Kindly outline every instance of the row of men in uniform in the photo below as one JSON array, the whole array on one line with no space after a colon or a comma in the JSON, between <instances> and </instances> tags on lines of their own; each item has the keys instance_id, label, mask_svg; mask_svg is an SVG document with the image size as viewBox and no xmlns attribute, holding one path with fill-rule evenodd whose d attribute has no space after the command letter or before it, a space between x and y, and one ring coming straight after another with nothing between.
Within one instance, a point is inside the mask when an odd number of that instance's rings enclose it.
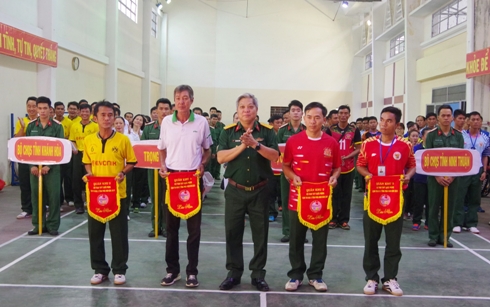
<instances>
[{"instance_id":1,"label":"row of men in uniform","mask_svg":"<svg viewBox=\"0 0 490 307\"><path fill-rule=\"evenodd\" d=\"M265 204L268 200L267 181L271 174L269 162L278 160L277 138L271 128L255 121L258 108L258 101L252 94L244 94L237 99L237 107L238 123L226 127L220 137L217 158L220 163L229 163L224 175L229 181L225 195L225 220L228 276L219 287L223 290L228 290L239 284L243 270L243 254L242 250L243 228L243 219L246 212L249 214L255 253L249 266L252 271L252 284L262 291L268 291L269 287L265 280L265 263L267 258L268 208ZM161 123L160 144L162 166L160 172L162 178L172 171L203 169L209 160L211 144L209 126L198 123L201 117L191 115L189 110L193 100L193 90L187 86L177 87L174 93L177 109L172 118ZM300 124L294 131L300 144L307 140L328 139L329 147L334 154L328 157L331 163L322 163L330 168L323 172L332 186L338 187L341 175L342 166L349 157L342 156L342 141L351 137L345 136L346 126L338 139L328 137L321 131L326 109L319 103L310 104L305 110L305 125L301 125L302 105L295 102L290 108L297 104ZM382 110L380 127L382 138L378 139L370 138L371 148L374 140L385 146L387 152L395 143L402 148L404 163L395 160L389 165L385 159L387 174L400 173L406 171L404 181L408 181L414 172L413 154L409 143L400 138L395 138L394 130L401 117L401 112L395 108ZM378 283L379 258L377 254L377 243L381 233L382 225L374 225L369 219L365 224L366 249L364 263L368 282L364 290L367 294L373 294ZM287 290L294 291L301 283L307 266L301 259L300 246L304 244L306 229L296 232L297 222L297 214L288 219L296 224L291 228L290 259L294 273L288 274L291 278L286 285ZM168 286L180 279L180 267L178 263L178 224L165 208L168 234L166 256L167 266L167 275L160 284ZM396 295L403 294L396 281L396 274L400 257L399 246L401 227L399 222L393 222L394 231L389 231L392 240L390 256L385 257L385 277L382 281L384 289ZM197 286L197 261L200 233L200 214L188 220L188 260L186 286L191 287ZM173 125L195 124L199 124L201 137L191 137L189 142L198 142L202 147L202 156L180 150L178 146L173 147L171 135ZM321 277L324 261L316 259L314 264L322 266L306 272L309 279L309 284L319 291L326 291L326 286ZM357 163L359 171L368 181L375 171L380 162L371 161L373 156L361 151L361 156L365 158ZM294 172L308 167L296 169L291 168L286 171L288 162L294 160L294 154L288 154L288 144L286 150L284 161L286 177L296 185L300 185L301 177ZM106 280L109 269L106 262L103 270L97 268L93 261L92 265L96 273L90 282L95 284ZM461 136L441 124L441 131L445 136L457 138ZM315 254L315 256L326 254L326 242L313 239L314 249L323 246L325 253ZM348 118L350 111L347 106L339 108L339 112ZM438 110L447 119L446 112L448 106ZM127 172L126 165L120 177L124 177ZM126 277L118 276L115 281L119 282ZM178 133L174 135L181 139L186 136ZM435 137L440 136L437 131L432 133ZM313 136L308 135L309 130L314 131ZM351 139L350 146L355 145L355 141ZM391 138L391 145L384 140ZM168 130L163 129L165 125L169 125ZM321 228L328 233L328 227ZM310 161L314 161L318 157L312 157ZM444 179L453 182L454 178ZM436 181L442 186L445 182ZM383 114L387 114L389 118L384 118ZM304 146L295 146L298 150ZM396 170L402 164L402 170ZM188 154L195 155L189 159ZM169 161L177 165L169 165Z\"/></svg>"}]
</instances>

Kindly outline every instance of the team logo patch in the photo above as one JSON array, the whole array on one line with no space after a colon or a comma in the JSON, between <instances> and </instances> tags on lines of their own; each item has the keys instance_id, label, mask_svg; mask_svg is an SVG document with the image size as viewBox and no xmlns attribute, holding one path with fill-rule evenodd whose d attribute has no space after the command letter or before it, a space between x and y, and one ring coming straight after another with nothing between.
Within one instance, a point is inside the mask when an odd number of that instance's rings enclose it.
<instances>
[{"instance_id":1,"label":"team logo patch","mask_svg":"<svg viewBox=\"0 0 490 307\"><path fill-rule=\"evenodd\" d=\"M315 213L319 212L322 208L322 204L318 201L314 201L310 203L310 210Z\"/></svg>"},{"instance_id":2,"label":"team logo patch","mask_svg":"<svg viewBox=\"0 0 490 307\"><path fill-rule=\"evenodd\" d=\"M324 157L332 157L332 152L330 148L325 148L323 152Z\"/></svg>"},{"instance_id":3,"label":"team logo patch","mask_svg":"<svg viewBox=\"0 0 490 307\"><path fill-rule=\"evenodd\" d=\"M109 201L109 197L106 194L102 194L97 197L97 201L99 205L103 206L107 205Z\"/></svg>"},{"instance_id":4,"label":"team logo patch","mask_svg":"<svg viewBox=\"0 0 490 307\"><path fill-rule=\"evenodd\" d=\"M382 194L379 199L379 201L380 205L384 207L388 206L391 202L391 199L389 195L383 194Z\"/></svg>"},{"instance_id":5,"label":"team logo patch","mask_svg":"<svg viewBox=\"0 0 490 307\"><path fill-rule=\"evenodd\" d=\"M400 160L401 158L401 153L400 152L396 152L393 154L393 158L396 160Z\"/></svg>"},{"instance_id":6,"label":"team logo patch","mask_svg":"<svg viewBox=\"0 0 490 307\"><path fill-rule=\"evenodd\" d=\"M347 140L352 139L353 135L352 137L352 134L348 133L347 135L347 132L344 136L345 139Z\"/></svg>"},{"instance_id":7,"label":"team logo patch","mask_svg":"<svg viewBox=\"0 0 490 307\"><path fill-rule=\"evenodd\" d=\"M117 153L118 151L118 149L115 145L112 149L112 152Z\"/></svg>"},{"instance_id":8,"label":"team logo patch","mask_svg":"<svg viewBox=\"0 0 490 307\"><path fill-rule=\"evenodd\" d=\"M187 190L183 190L179 192L179 199L183 202L187 202L190 198L190 192Z\"/></svg>"},{"instance_id":9,"label":"team logo patch","mask_svg":"<svg viewBox=\"0 0 490 307\"><path fill-rule=\"evenodd\" d=\"M91 146L91 152L94 152L95 150L94 146Z\"/></svg>"}]
</instances>

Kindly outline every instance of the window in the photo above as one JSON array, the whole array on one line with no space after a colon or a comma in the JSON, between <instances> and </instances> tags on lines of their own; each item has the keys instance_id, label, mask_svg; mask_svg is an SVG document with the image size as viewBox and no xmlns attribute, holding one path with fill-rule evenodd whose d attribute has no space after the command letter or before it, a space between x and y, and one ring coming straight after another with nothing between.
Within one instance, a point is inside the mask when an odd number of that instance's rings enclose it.
<instances>
[{"instance_id":1,"label":"window","mask_svg":"<svg viewBox=\"0 0 490 307\"><path fill-rule=\"evenodd\" d=\"M395 21L398 22L398 21L403 19L403 5L402 0L396 0L395 3Z\"/></svg>"},{"instance_id":2,"label":"window","mask_svg":"<svg viewBox=\"0 0 490 307\"><path fill-rule=\"evenodd\" d=\"M158 16L156 12L152 10L152 17L151 28L151 32L152 36L156 38L157 36L157 32Z\"/></svg>"},{"instance_id":3,"label":"window","mask_svg":"<svg viewBox=\"0 0 490 307\"><path fill-rule=\"evenodd\" d=\"M432 92L432 103L444 103L458 101L462 101L466 99L466 84L460 84L462 85L457 85L448 87L433 89Z\"/></svg>"},{"instance_id":4,"label":"window","mask_svg":"<svg viewBox=\"0 0 490 307\"><path fill-rule=\"evenodd\" d=\"M466 22L467 18L467 0L455 0L448 5L442 8L432 15L432 37L436 36L462 23Z\"/></svg>"},{"instance_id":5,"label":"window","mask_svg":"<svg viewBox=\"0 0 490 307\"><path fill-rule=\"evenodd\" d=\"M366 54L365 61L365 70L367 70L371 68L372 68L372 53L371 53L367 55Z\"/></svg>"},{"instance_id":6,"label":"window","mask_svg":"<svg viewBox=\"0 0 490 307\"><path fill-rule=\"evenodd\" d=\"M390 40L390 57L392 57L400 53L404 52L405 48L405 42L404 33L402 33Z\"/></svg>"},{"instance_id":7,"label":"window","mask_svg":"<svg viewBox=\"0 0 490 307\"><path fill-rule=\"evenodd\" d=\"M280 115L282 116L284 112L288 110L289 108L286 106L271 106L270 109L270 116L277 115L275 114Z\"/></svg>"},{"instance_id":8,"label":"window","mask_svg":"<svg viewBox=\"0 0 490 307\"><path fill-rule=\"evenodd\" d=\"M118 9L124 14L136 23L138 23L137 22L138 0L119 0L118 5Z\"/></svg>"},{"instance_id":9,"label":"window","mask_svg":"<svg viewBox=\"0 0 490 307\"><path fill-rule=\"evenodd\" d=\"M390 28L393 25L392 22L391 6L390 1L387 1L386 3L385 20L384 29L386 30Z\"/></svg>"}]
</instances>

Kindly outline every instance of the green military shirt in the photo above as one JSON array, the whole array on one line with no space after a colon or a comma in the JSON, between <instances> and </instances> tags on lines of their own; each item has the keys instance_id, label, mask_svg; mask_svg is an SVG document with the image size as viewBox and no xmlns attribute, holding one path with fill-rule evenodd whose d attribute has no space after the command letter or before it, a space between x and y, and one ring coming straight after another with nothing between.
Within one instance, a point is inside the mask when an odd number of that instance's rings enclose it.
<instances>
[{"instance_id":1,"label":"green military shirt","mask_svg":"<svg viewBox=\"0 0 490 307\"><path fill-rule=\"evenodd\" d=\"M219 137L222 130L216 127L211 127L210 125L210 131L213 143L213 144L211 147L212 154L216 154L219 141Z\"/></svg>"},{"instance_id":2,"label":"green military shirt","mask_svg":"<svg viewBox=\"0 0 490 307\"><path fill-rule=\"evenodd\" d=\"M447 136L438 128L432 131L427 134L425 143L424 147L427 149L432 148L440 148L445 147L460 148L464 148L464 140L462 134L456 130L451 127L451 128Z\"/></svg>"},{"instance_id":3,"label":"green military shirt","mask_svg":"<svg viewBox=\"0 0 490 307\"><path fill-rule=\"evenodd\" d=\"M280 127L278 131L277 136L278 143L286 143L289 138L290 137L306 129L306 127L304 124L300 124L300 125L297 131L294 131L294 129L290 122Z\"/></svg>"},{"instance_id":4,"label":"green military shirt","mask_svg":"<svg viewBox=\"0 0 490 307\"><path fill-rule=\"evenodd\" d=\"M239 184L246 186L253 186L264 180L269 178L273 175L270 161L262 156L254 148L248 147L235 158L229 162L224 175L225 178L230 178ZM240 138L246 131L239 122L226 126L220 135L218 151L231 149L241 145ZM256 122L255 121L252 136L260 143L279 152L276 135L271 126Z\"/></svg>"},{"instance_id":5,"label":"green military shirt","mask_svg":"<svg viewBox=\"0 0 490 307\"><path fill-rule=\"evenodd\" d=\"M143 140L158 140L160 137L160 125L157 120L149 123L144 127L142 135L140 139Z\"/></svg>"}]
</instances>

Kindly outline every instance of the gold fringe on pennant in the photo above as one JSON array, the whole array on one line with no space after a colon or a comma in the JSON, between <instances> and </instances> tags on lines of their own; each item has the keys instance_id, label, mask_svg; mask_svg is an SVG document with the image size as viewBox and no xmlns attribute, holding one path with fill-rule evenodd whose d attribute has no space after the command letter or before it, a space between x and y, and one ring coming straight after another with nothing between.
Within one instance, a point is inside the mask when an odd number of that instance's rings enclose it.
<instances>
[{"instance_id":1,"label":"gold fringe on pennant","mask_svg":"<svg viewBox=\"0 0 490 307\"><path fill-rule=\"evenodd\" d=\"M171 205L170 202L170 189L169 180L167 176L166 180L167 188L165 198L166 203L169 210L173 215L179 218L186 220L192 217L198 213L201 209L201 194L199 180L198 178L197 182L198 202L198 206L192 211L187 214L183 214L174 210ZM200 176L200 171L196 169L196 174L199 179Z\"/></svg>"},{"instance_id":2,"label":"gold fringe on pennant","mask_svg":"<svg viewBox=\"0 0 490 307\"><path fill-rule=\"evenodd\" d=\"M94 219L100 222L105 224L119 215L121 206L120 205L119 189L119 185L116 181L116 191L117 209L114 213L105 218L103 218L93 213L90 207L90 195L89 184L86 184L86 192L87 210L88 214Z\"/></svg>"},{"instance_id":3,"label":"gold fringe on pennant","mask_svg":"<svg viewBox=\"0 0 490 307\"><path fill-rule=\"evenodd\" d=\"M371 182L371 179L368 184L367 189L368 192L365 192L363 200L364 200L364 211L368 210L369 205L370 201L369 194Z\"/></svg>"},{"instance_id":4,"label":"gold fringe on pennant","mask_svg":"<svg viewBox=\"0 0 490 307\"><path fill-rule=\"evenodd\" d=\"M400 192L400 204L399 202L400 209L398 213L392 217L389 218L385 220L378 217L371 213L371 212L368 207L368 215L373 221L374 221L380 224L385 225L386 225L397 220L400 218L403 212L404 197L403 196L403 182L404 181L400 180L400 188L399 186ZM371 204L370 193L368 193L368 206ZM400 175L400 179L404 179L404 175Z\"/></svg>"},{"instance_id":5,"label":"gold fringe on pennant","mask_svg":"<svg viewBox=\"0 0 490 307\"><path fill-rule=\"evenodd\" d=\"M327 203L327 209L331 212L329 217L325 220L321 222L318 224L312 224L304 220L301 215L301 204L302 206L301 197L301 187L296 187L298 193L297 210L298 216L300 223L309 228L316 231L317 230L325 226L332 220L333 216L332 198L333 194L333 187L329 185L328 186L328 182L323 182L318 184L325 184L329 187L330 193Z\"/></svg>"}]
</instances>

